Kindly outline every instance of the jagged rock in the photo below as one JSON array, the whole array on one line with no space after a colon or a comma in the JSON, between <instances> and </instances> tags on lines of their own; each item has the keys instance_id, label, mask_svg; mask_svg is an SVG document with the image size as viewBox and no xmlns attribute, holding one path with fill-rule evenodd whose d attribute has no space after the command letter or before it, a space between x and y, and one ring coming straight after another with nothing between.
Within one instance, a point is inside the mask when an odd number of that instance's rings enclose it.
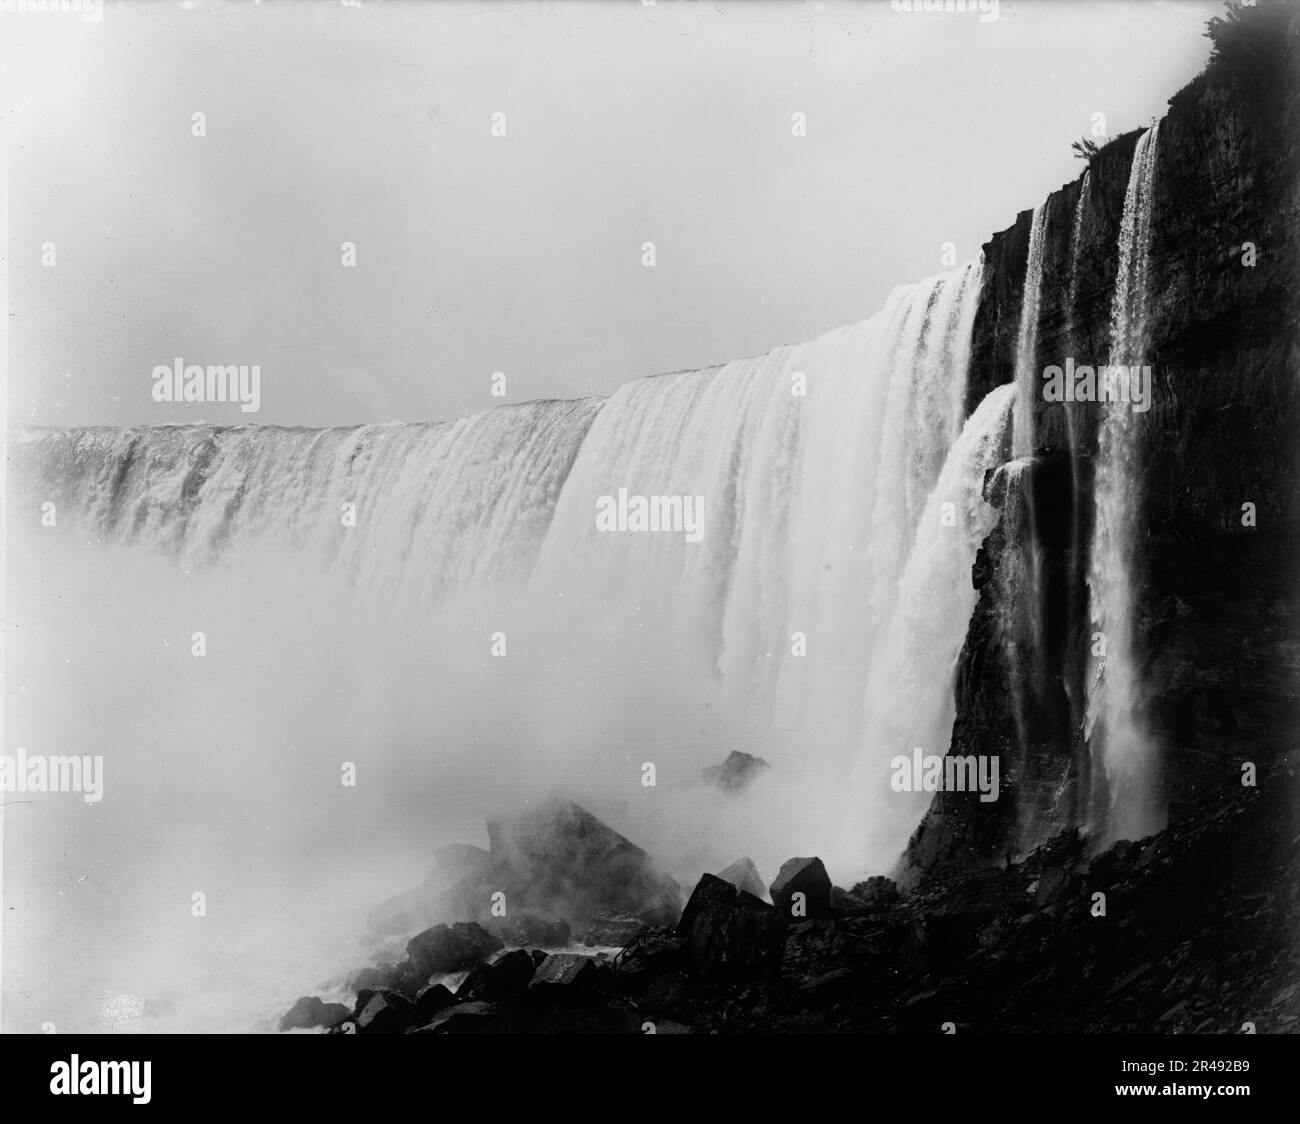
<instances>
[{"instance_id":1,"label":"jagged rock","mask_svg":"<svg viewBox=\"0 0 1300 1124\"><path fill-rule=\"evenodd\" d=\"M726 791L733 792L741 790L753 781L755 777L771 767L766 761L753 755L733 750L721 765L704 768L702 775L704 780Z\"/></svg>"},{"instance_id":2,"label":"jagged rock","mask_svg":"<svg viewBox=\"0 0 1300 1124\"><path fill-rule=\"evenodd\" d=\"M364 1006L359 1001L355 1021L358 1033L394 1034L403 1032L415 1017L416 1006L413 1000L395 991L386 990L368 993Z\"/></svg>"},{"instance_id":3,"label":"jagged rock","mask_svg":"<svg viewBox=\"0 0 1300 1124\"><path fill-rule=\"evenodd\" d=\"M762 900L767 894L767 889L756 866L750 858L744 857L737 860L716 875L720 878L739 889Z\"/></svg>"},{"instance_id":4,"label":"jagged rock","mask_svg":"<svg viewBox=\"0 0 1300 1124\"><path fill-rule=\"evenodd\" d=\"M482 907L486 909L492 890L505 892L512 909L557 913L583 925L599 910L620 910L639 916L650 923L675 920L680 911L681 890L670 877L656 869L646 853L579 805L561 796L551 796L537 808L517 816L488 821L492 868L480 895Z\"/></svg>"},{"instance_id":5,"label":"jagged rock","mask_svg":"<svg viewBox=\"0 0 1300 1124\"><path fill-rule=\"evenodd\" d=\"M422 1025L446 1008L456 1004L457 998L444 984L430 984L421 989L415 999L413 1022L417 1025Z\"/></svg>"},{"instance_id":6,"label":"jagged rock","mask_svg":"<svg viewBox=\"0 0 1300 1124\"><path fill-rule=\"evenodd\" d=\"M1063 900L1070 888L1073 876L1069 870L1046 871L1038 881L1035 893L1035 906L1040 909L1050 908Z\"/></svg>"},{"instance_id":7,"label":"jagged rock","mask_svg":"<svg viewBox=\"0 0 1300 1124\"><path fill-rule=\"evenodd\" d=\"M408 965L408 978L426 981L431 975L466 970L503 948L503 942L477 924L470 922L451 925L440 924L416 935L407 943Z\"/></svg>"},{"instance_id":8,"label":"jagged rock","mask_svg":"<svg viewBox=\"0 0 1300 1124\"><path fill-rule=\"evenodd\" d=\"M674 933L685 942L689 961L694 970L705 976L721 978L739 978L751 972L760 975L779 966L783 941L784 921L774 908L717 877L706 874L701 877L684 910Z\"/></svg>"},{"instance_id":9,"label":"jagged rock","mask_svg":"<svg viewBox=\"0 0 1300 1124\"><path fill-rule=\"evenodd\" d=\"M410 1034L480 1034L491 1033L504 1028L501 1008L497 1004L481 1001L474 1001L458 1004L441 1011L425 1024L411 1029Z\"/></svg>"},{"instance_id":10,"label":"jagged rock","mask_svg":"<svg viewBox=\"0 0 1300 1124\"><path fill-rule=\"evenodd\" d=\"M532 955L528 951L517 949L506 953L490 964L478 964L462 983L457 992L457 999L483 1000L494 1002L504 1002L515 998L528 988L536 970Z\"/></svg>"},{"instance_id":11,"label":"jagged rock","mask_svg":"<svg viewBox=\"0 0 1300 1124\"><path fill-rule=\"evenodd\" d=\"M572 953L556 953L548 956L537 968L528 985L530 991L541 989L563 989L575 992L594 989L599 985L601 970L594 958Z\"/></svg>"},{"instance_id":12,"label":"jagged rock","mask_svg":"<svg viewBox=\"0 0 1300 1124\"><path fill-rule=\"evenodd\" d=\"M659 1018L668 1015L676 1015L680 1017L688 1017L692 1006L692 993L690 981L686 975L679 971L671 971L656 977L638 1000L639 1007L653 1018Z\"/></svg>"},{"instance_id":13,"label":"jagged rock","mask_svg":"<svg viewBox=\"0 0 1300 1124\"><path fill-rule=\"evenodd\" d=\"M326 1004L318 996L300 997L285 1015L280 1019L279 1028L281 1032L293 1029L301 1029L332 1026L347 1018L351 1013L350 1009L341 1004Z\"/></svg>"},{"instance_id":14,"label":"jagged rock","mask_svg":"<svg viewBox=\"0 0 1300 1124\"><path fill-rule=\"evenodd\" d=\"M820 859L815 857L805 858L794 858L783 864L770 889L771 902L784 917L791 917L793 907L792 896L796 893L802 893L804 911L801 916L812 918L823 918L831 916L831 881Z\"/></svg>"},{"instance_id":15,"label":"jagged rock","mask_svg":"<svg viewBox=\"0 0 1300 1124\"><path fill-rule=\"evenodd\" d=\"M888 909L898 901L900 896L898 887L892 879L882 876L874 876L854 885L848 893L868 911Z\"/></svg>"}]
</instances>

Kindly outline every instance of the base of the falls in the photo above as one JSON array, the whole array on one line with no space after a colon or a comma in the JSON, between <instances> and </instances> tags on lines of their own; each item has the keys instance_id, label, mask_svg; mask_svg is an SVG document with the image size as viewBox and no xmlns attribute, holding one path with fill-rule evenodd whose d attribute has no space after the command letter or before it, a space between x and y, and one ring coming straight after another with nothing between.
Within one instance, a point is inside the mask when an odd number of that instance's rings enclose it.
<instances>
[{"instance_id":1,"label":"base of the falls","mask_svg":"<svg viewBox=\"0 0 1300 1124\"><path fill-rule=\"evenodd\" d=\"M767 889L747 858L699 879L682 909L652 892L657 915L638 914L627 882L607 879L607 860L569 862L535 851L529 860L534 894L525 909L494 911L485 893L475 921L459 920L478 888L509 881L513 860L472 847L443 852L423 891L392 901L373 918L396 932L388 959L352 973L327 994L283 1001L280 1027L363 1034L684 1033L948 1033L1236 1033L1245 1013L1262 1034L1300 1029L1300 995L1279 985L1279 964L1296 964L1297 893L1274 893L1300 860L1300 840L1288 835L1290 786L1238 791L1144 842L1124 841L1095 855L1075 831L1061 833L1020 861L931 877L911 891L876 877L847 890L832 886L818 858L791 858ZM592 893L618 896L623 908L600 908L575 927L553 914L558 902L536 894L539 869L567 870L565 895L580 882ZM588 816L576 855L619 857L643 870L644 852ZM410 913L418 902L436 902L449 924ZM1248 949L1237 940L1247 923L1259 937ZM1107 980L1108 1003L1096 1003L1098 979ZM642 873L647 889L663 877ZM564 811L568 824L586 812Z\"/></svg>"}]
</instances>

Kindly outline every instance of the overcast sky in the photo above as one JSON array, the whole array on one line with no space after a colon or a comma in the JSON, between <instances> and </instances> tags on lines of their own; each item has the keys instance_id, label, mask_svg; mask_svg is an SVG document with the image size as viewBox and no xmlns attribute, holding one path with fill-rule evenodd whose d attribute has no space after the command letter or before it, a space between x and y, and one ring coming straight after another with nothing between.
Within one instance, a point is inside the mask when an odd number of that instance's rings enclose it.
<instances>
[{"instance_id":1,"label":"overcast sky","mask_svg":"<svg viewBox=\"0 0 1300 1124\"><path fill-rule=\"evenodd\" d=\"M9 144L9 421L14 424L140 424L205 420L317 425L448 418L492 406L491 373L506 372L509 401L607 392L637 376L753 355L871 315L893 285L940 272L940 244L954 241L960 259L1081 170L1069 147L1103 111L1111 135L1147 123L1205 63L1204 23L1222 4L1165 0L1005 2L992 23L973 13L899 14L886 2L831 4L733 2L417 3L113 4L92 24L75 14L0 13L0 91ZM153 367L174 361L261 365L262 410L250 416L233 405L157 406L151 396ZM341 265L341 243L356 243L356 268ZM643 268L641 244L655 242L657 266ZM794 112L806 114L807 136L790 135ZM492 114L505 113L506 137L491 136ZM191 135L195 112L206 114L206 137ZM42 244L55 243L56 265L42 266Z\"/></svg>"}]
</instances>

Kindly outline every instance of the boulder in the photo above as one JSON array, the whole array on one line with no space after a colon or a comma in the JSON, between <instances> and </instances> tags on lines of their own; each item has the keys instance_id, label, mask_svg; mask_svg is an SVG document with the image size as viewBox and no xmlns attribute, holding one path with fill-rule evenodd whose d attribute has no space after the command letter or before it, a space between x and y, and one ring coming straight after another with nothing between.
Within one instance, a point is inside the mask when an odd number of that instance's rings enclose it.
<instances>
[{"instance_id":1,"label":"boulder","mask_svg":"<svg viewBox=\"0 0 1300 1124\"><path fill-rule=\"evenodd\" d=\"M766 761L753 755L733 750L721 765L704 768L702 775L705 781L729 792L738 792L750 784L757 776L771 767Z\"/></svg>"},{"instance_id":2,"label":"boulder","mask_svg":"<svg viewBox=\"0 0 1300 1124\"><path fill-rule=\"evenodd\" d=\"M299 998L291 1008L280 1020L279 1031L332 1026L349 1017L351 1010L342 1004L326 1004L317 996Z\"/></svg>"},{"instance_id":3,"label":"boulder","mask_svg":"<svg viewBox=\"0 0 1300 1124\"><path fill-rule=\"evenodd\" d=\"M528 986L530 992L536 993L544 989L548 991L562 991L573 994L594 990L598 987L602 971L594 958L572 953L555 953L548 956L536 969Z\"/></svg>"},{"instance_id":4,"label":"boulder","mask_svg":"<svg viewBox=\"0 0 1300 1124\"><path fill-rule=\"evenodd\" d=\"M658 918L669 914L674 920L681 905L680 889L670 877L656 869L645 852L570 799L556 795L524 814L488 822L492 866L482 890L504 890L511 910L563 916L583 924L600 909L615 910ZM481 908L486 908L491 893L480 892Z\"/></svg>"},{"instance_id":5,"label":"boulder","mask_svg":"<svg viewBox=\"0 0 1300 1124\"><path fill-rule=\"evenodd\" d=\"M685 942L688 961L693 970L705 976L720 979L738 979L770 972L779 967L784 941L785 919L771 906L715 876L706 874L701 877L678 922L675 935Z\"/></svg>"},{"instance_id":6,"label":"boulder","mask_svg":"<svg viewBox=\"0 0 1300 1124\"><path fill-rule=\"evenodd\" d=\"M825 918L831 916L831 897L832 883L820 859L815 857L791 859L784 863L770 888L770 895L773 904L783 917L795 917L793 895L797 893L803 893L803 918Z\"/></svg>"},{"instance_id":7,"label":"boulder","mask_svg":"<svg viewBox=\"0 0 1300 1124\"><path fill-rule=\"evenodd\" d=\"M476 923L470 922L451 925L440 924L418 934L407 943L408 964L407 977L424 983L431 975L468 970L504 947L501 941Z\"/></svg>"},{"instance_id":8,"label":"boulder","mask_svg":"<svg viewBox=\"0 0 1300 1124\"><path fill-rule=\"evenodd\" d=\"M357 1032L362 1033L386 1034L401 1033L413 1022L415 1015L415 1002L397 991L385 990L366 994L364 1005L359 1001L355 1020Z\"/></svg>"},{"instance_id":9,"label":"boulder","mask_svg":"<svg viewBox=\"0 0 1300 1124\"><path fill-rule=\"evenodd\" d=\"M440 983L425 986L416 997L414 1008L414 1024L418 1026L426 1023L443 1010L456 1004L458 998L444 985Z\"/></svg>"},{"instance_id":10,"label":"boulder","mask_svg":"<svg viewBox=\"0 0 1300 1124\"><path fill-rule=\"evenodd\" d=\"M536 967L530 953L520 948L506 953L490 964L481 964L475 967L462 983L457 992L457 999L482 1000L493 1002L504 1002L515 998L526 990L535 973Z\"/></svg>"},{"instance_id":11,"label":"boulder","mask_svg":"<svg viewBox=\"0 0 1300 1124\"><path fill-rule=\"evenodd\" d=\"M856 883L848 893L862 908L865 912L879 912L891 908L899 899L900 895L897 885L892 879L882 876L873 876L862 882Z\"/></svg>"},{"instance_id":12,"label":"boulder","mask_svg":"<svg viewBox=\"0 0 1300 1124\"><path fill-rule=\"evenodd\" d=\"M720 878L739 889L762 900L767 894L766 887L756 866L749 857L739 859L716 875Z\"/></svg>"},{"instance_id":13,"label":"boulder","mask_svg":"<svg viewBox=\"0 0 1300 1124\"><path fill-rule=\"evenodd\" d=\"M502 1029L503 1020L501 1009L494 1004L482 1000L457 1004L440 1012L423 1025L411 1028L409 1033L420 1034L486 1034Z\"/></svg>"}]
</instances>

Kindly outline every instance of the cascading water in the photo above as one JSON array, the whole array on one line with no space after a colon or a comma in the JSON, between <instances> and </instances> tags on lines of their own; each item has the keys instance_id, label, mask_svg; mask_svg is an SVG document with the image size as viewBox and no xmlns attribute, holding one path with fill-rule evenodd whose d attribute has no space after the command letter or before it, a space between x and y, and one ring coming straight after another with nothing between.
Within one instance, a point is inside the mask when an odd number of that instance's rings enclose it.
<instances>
[{"instance_id":1,"label":"cascading water","mask_svg":"<svg viewBox=\"0 0 1300 1124\"><path fill-rule=\"evenodd\" d=\"M924 806L888 790L889 760L921 743L942 754L952 719L952 675L974 596L968 571L992 514L980 498L984 471L1003 455L1011 388L994 391L963 427L962 411L982 266L979 262L895 291L872 319L756 359L632 382L607 399L513 405L451 423L322 430L200 426L28 432L12 444L15 513L55 504L58 525L32 531L14 635L16 675L79 704L54 710L32 696L12 715L18 737L106 755L114 799L101 805L96 856L80 851L86 880L123 903L107 930L99 907L60 905L97 988L159 995L158 917L173 917L172 887L198 882L223 895L223 929L164 925L179 981L191 981L241 933L373 903L381 870L394 889L418 879L432 844L477 838L484 816L565 784L606 799L610 819L689 879L749 852L763 870L814 848L840 880L889 868ZM702 537L599 530L597 502L619 494L703 497ZM65 871L63 810L14 833L15 893L40 904ZM775 777L738 803L698 788L699 772L733 748L768 755ZM230 995L174 1002L168 1026L238 1028L243 987L231 980ZM265 993L279 1010L310 982L267 964ZM61 1025L84 1025L88 980L71 981ZM363 784L339 789L339 763L355 764ZM642 761L659 764L659 790L640 785ZM112 589L112 597L67 598L75 590Z\"/></svg>"},{"instance_id":2,"label":"cascading water","mask_svg":"<svg viewBox=\"0 0 1300 1124\"><path fill-rule=\"evenodd\" d=\"M1090 204L1091 180L1091 168L1084 172L1072 220L1067 298L1067 314L1069 318L1068 345L1077 352L1079 347L1077 314L1080 279L1080 261L1082 249L1085 217Z\"/></svg>"},{"instance_id":3,"label":"cascading water","mask_svg":"<svg viewBox=\"0 0 1300 1124\"><path fill-rule=\"evenodd\" d=\"M1019 463L1032 456L1036 441L1037 403L1042 387L1037 359L1047 219L1046 202L1035 208L1032 218L1016 350L1015 375L1016 390L1012 442L1014 456ZM1025 541L1019 545L1024 555L1019 587L1012 601L1022 612L1021 620L1026 630L1022 644L1017 641L1018 658L1038 662L1043 656L1042 560L1034 528L1031 522ZM1023 748L1027 743L1027 716L1036 704L1025 695L1018 677L1014 689L1016 696L1014 707L1018 728L1018 742Z\"/></svg>"},{"instance_id":4,"label":"cascading water","mask_svg":"<svg viewBox=\"0 0 1300 1124\"><path fill-rule=\"evenodd\" d=\"M1046 203L1042 203L1033 212L1017 342L1015 380L1017 391L1013 440L1013 454L1017 457L1026 456L1033 450L1034 440L1035 403L1041 389L1037 366L1037 356L1046 228Z\"/></svg>"},{"instance_id":5,"label":"cascading water","mask_svg":"<svg viewBox=\"0 0 1300 1124\"><path fill-rule=\"evenodd\" d=\"M1104 658L1094 658L1088 681L1102 673L1102 684L1087 739L1095 761L1099 758L1107 789L1108 805L1101 814L1105 825L1096 825L1105 841L1144 837L1162 828L1165 816L1156 792L1157 770L1156 749L1143 723L1141 682L1134 650L1133 592L1140 580L1136 547L1142 474L1139 421L1126 402L1111 402L1101 407L1095 487L1095 528L1089 576L1091 618L1105 639ZM1158 159L1159 123L1140 136L1135 150L1121 220L1118 267L1110 330L1110 363L1128 366L1145 364L1148 341L1149 282L1153 196Z\"/></svg>"},{"instance_id":6,"label":"cascading water","mask_svg":"<svg viewBox=\"0 0 1300 1124\"><path fill-rule=\"evenodd\" d=\"M983 500L985 473L1006 460L1009 451L1016 387L1007 383L991 390L968 420L947 459L918 526L907 563L896 584L895 607L874 637L865 704L864 748L855 763L852 790L858 803L850 835L865 840L865 852L879 862L881 857L897 854L928 804L930 793L895 793L890 786L889 761L918 747L926 755L941 756L947 752L955 715L954 682L957 662L977 596L969 576L978 548L997 521L997 511Z\"/></svg>"},{"instance_id":7,"label":"cascading water","mask_svg":"<svg viewBox=\"0 0 1300 1124\"><path fill-rule=\"evenodd\" d=\"M294 551L338 573L349 583L401 609L438 602L447 592L473 584L524 578L530 571L561 488L583 438L603 399L513 404L448 423L378 425L320 430L258 426L33 431L25 435L16 452L32 471L18 474L33 500L53 503L97 538L112 543L144 543L176 556L182 565L201 565L259 542Z\"/></svg>"},{"instance_id":8,"label":"cascading water","mask_svg":"<svg viewBox=\"0 0 1300 1124\"><path fill-rule=\"evenodd\" d=\"M596 590L615 612L642 613L652 595L663 607L660 626L683 630L700 642L707 668L729 688L768 702L777 725L799 726L806 715L833 711L851 731L859 722L841 691L860 694L867 641L891 605L911 537L957 430L981 271L974 264L951 274L895 290L878 316L808 343L714 369L641 380L617 391L591 428L557 508L533 587L541 594ZM634 494L702 496L706 530L700 543L688 543L682 535L606 535L595 526L596 500L622 487ZM791 654L791 636L798 632L810 639L806 657ZM807 385L807 397L793 393L799 375Z\"/></svg>"}]
</instances>

